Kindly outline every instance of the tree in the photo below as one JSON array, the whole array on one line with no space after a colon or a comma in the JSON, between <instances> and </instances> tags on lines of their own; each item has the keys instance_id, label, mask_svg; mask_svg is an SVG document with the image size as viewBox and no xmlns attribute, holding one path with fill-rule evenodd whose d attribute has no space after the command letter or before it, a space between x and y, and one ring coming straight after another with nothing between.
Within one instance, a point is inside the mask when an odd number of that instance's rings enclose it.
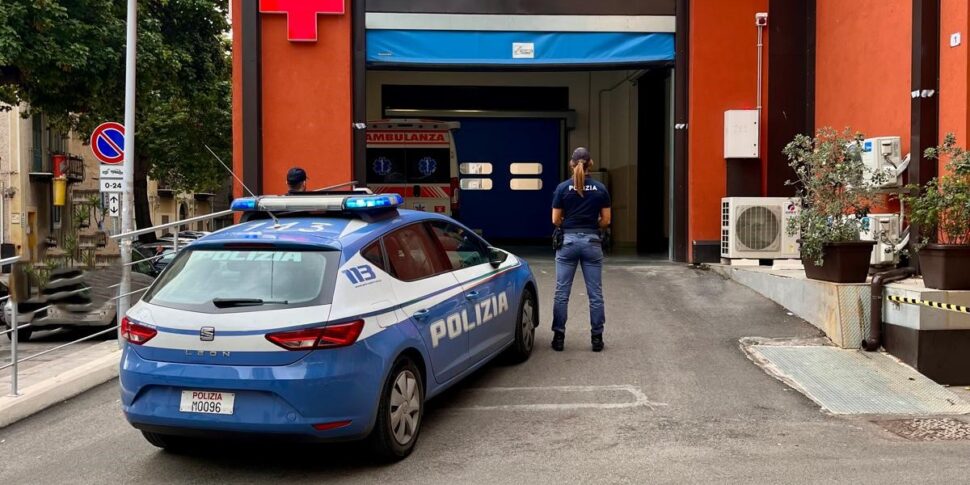
<instances>
[{"instance_id":1,"label":"tree","mask_svg":"<svg viewBox=\"0 0 970 485\"><path fill-rule=\"evenodd\" d=\"M231 151L231 69L226 0L141 0L139 4L137 144L135 179L136 217L139 228L151 226L147 200L147 174L178 191L215 191L229 176L204 147L205 143L226 159ZM55 128L89 134L100 121L122 120L124 109L126 0L3 0L0 4L0 102L12 105L27 103L25 115L44 113Z\"/></svg>"}]
</instances>

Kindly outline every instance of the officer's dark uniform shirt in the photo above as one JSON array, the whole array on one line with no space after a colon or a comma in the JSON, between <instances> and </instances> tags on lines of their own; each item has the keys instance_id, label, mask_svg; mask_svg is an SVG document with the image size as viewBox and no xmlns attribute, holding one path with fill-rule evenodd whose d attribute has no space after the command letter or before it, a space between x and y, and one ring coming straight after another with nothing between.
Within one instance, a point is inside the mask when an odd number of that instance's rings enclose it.
<instances>
[{"instance_id":1,"label":"officer's dark uniform shirt","mask_svg":"<svg viewBox=\"0 0 970 485\"><path fill-rule=\"evenodd\" d=\"M591 231L598 231L600 214L602 209L611 207L610 196L604 184L588 177L585 182L585 189L584 196L580 196L576 191L572 179L568 180L560 184L554 191L552 209L562 209L564 218L562 227L565 232L574 232L586 230Z\"/></svg>"}]
</instances>

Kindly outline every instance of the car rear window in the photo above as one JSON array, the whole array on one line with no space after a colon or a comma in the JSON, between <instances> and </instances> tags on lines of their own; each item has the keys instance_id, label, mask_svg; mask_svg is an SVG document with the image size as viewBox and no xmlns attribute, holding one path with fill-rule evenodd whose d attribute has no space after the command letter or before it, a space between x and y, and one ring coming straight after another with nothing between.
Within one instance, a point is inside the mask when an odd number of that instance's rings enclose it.
<instances>
[{"instance_id":1,"label":"car rear window","mask_svg":"<svg viewBox=\"0 0 970 485\"><path fill-rule=\"evenodd\" d=\"M145 297L146 301L158 305L213 313L218 312L241 311L312 305L330 303L338 255L336 251L285 250L235 250L223 249L203 250L187 250L179 255ZM226 300L252 300L246 305L223 305Z\"/></svg>"}]
</instances>

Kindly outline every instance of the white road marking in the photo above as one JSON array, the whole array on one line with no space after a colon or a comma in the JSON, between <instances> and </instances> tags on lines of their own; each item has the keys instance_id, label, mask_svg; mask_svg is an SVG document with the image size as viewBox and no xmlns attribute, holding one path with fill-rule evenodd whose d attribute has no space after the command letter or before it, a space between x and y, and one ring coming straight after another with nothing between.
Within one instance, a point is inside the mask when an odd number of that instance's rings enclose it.
<instances>
[{"instance_id":1,"label":"white road marking","mask_svg":"<svg viewBox=\"0 0 970 485\"><path fill-rule=\"evenodd\" d=\"M496 387L468 389L467 392L495 392L508 393L524 391L579 392L585 392L594 393L599 392L620 391L630 393L634 398L633 402L610 403L563 403L519 404L482 406L468 406L451 408L452 410L475 411L497 411L516 410L539 411L556 411L586 409L624 409L640 407L645 407L652 410L656 407L663 407L669 404L650 401L646 395L638 388L630 385L611 385L609 386L558 386L536 387Z\"/></svg>"}]
</instances>

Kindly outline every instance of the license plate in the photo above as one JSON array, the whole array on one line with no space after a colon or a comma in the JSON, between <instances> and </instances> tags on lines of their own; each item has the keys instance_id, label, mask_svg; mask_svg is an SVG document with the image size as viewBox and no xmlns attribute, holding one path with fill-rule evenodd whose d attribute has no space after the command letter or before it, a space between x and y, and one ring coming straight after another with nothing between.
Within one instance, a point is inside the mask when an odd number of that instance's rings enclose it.
<instances>
[{"instance_id":1,"label":"license plate","mask_svg":"<svg viewBox=\"0 0 970 485\"><path fill-rule=\"evenodd\" d=\"M216 391L195 391L183 390L181 396L180 411L190 413L215 414L229 415L233 414L235 394L231 393Z\"/></svg>"}]
</instances>

